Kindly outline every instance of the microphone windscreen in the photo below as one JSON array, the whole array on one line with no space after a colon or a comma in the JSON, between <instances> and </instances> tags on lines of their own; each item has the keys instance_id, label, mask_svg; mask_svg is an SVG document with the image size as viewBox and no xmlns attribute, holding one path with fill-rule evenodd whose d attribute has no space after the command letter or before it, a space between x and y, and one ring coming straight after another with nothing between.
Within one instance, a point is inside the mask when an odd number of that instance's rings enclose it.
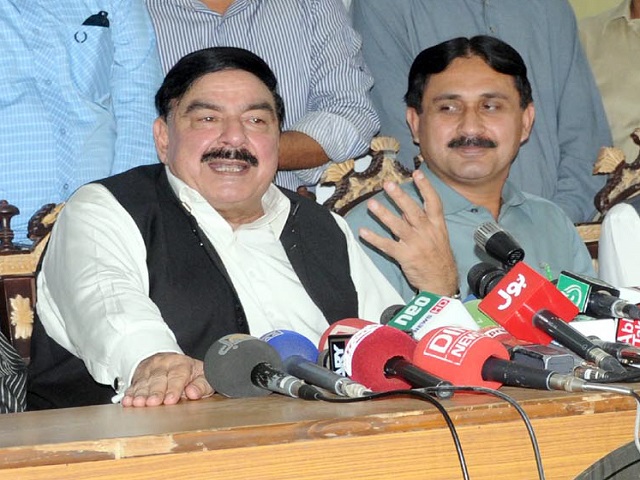
<instances>
[{"instance_id":1,"label":"microphone windscreen","mask_svg":"<svg viewBox=\"0 0 640 480\"><path fill-rule=\"evenodd\" d=\"M498 382L487 381L482 378L482 368L486 360L492 356L506 360L510 359L509 351L498 341L488 337L477 331L468 330L456 327L443 327L430 332L418 342L413 358L413 364L456 385L466 385L479 386L496 389L502 385Z\"/></svg>"},{"instance_id":2,"label":"microphone windscreen","mask_svg":"<svg viewBox=\"0 0 640 480\"><path fill-rule=\"evenodd\" d=\"M249 335L243 334L231 334L223 337L214 342L206 353L204 360L204 369L205 377L214 390L221 394L231 398L265 396L270 394L270 391L254 385L251 379L252 370L260 363L268 363L274 368L282 370L282 362L276 350L265 342Z\"/></svg>"},{"instance_id":3,"label":"microphone windscreen","mask_svg":"<svg viewBox=\"0 0 640 480\"><path fill-rule=\"evenodd\" d=\"M291 356L297 355L315 364L318 358L318 350L314 343L303 335L297 332L289 330L275 330L262 336L260 339L266 342L276 350L283 361Z\"/></svg>"},{"instance_id":4,"label":"microphone windscreen","mask_svg":"<svg viewBox=\"0 0 640 480\"><path fill-rule=\"evenodd\" d=\"M352 335L361 329L368 325L376 324L373 322L357 318L345 318L332 323L325 331L320 338L318 346L318 350L321 351L328 349L328 338L332 335Z\"/></svg>"},{"instance_id":5,"label":"microphone windscreen","mask_svg":"<svg viewBox=\"0 0 640 480\"><path fill-rule=\"evenodd\" d=\"M380 324L386 325L406 306L401 304L393 305L386 308L382 313L380 319Z\"/></svg>"},{"instance_id":6,"label":"microphone windscreen","mask_svg":"<svg viewBox=\"0 0 640 480\"><path fill-rule=\"evenodd\" d=\"M471 267L467 274L467 280L469 288L475 297L481 299L485 297L502 278L506 275L506 271L501 268L486 262L481 262Z\"/></svg>"},{"instance_id":7,"label":"microphone windscreen","mask_svg":"<svg viewBox=\"0 0 640 480\"><path fill-rule=\"evenodd\" d=\"M404 357L408 362L412 358L416 343L409 335L397 329L387 326L374 324L365 327L354 334L347 345L344 354L344 365L347 375L353 380L364 385L373 391L382 392L391 390L412 388L410 383L398 377L386 377L385 372L386 362L395 357Z\"/></svg>"}]
</instances>

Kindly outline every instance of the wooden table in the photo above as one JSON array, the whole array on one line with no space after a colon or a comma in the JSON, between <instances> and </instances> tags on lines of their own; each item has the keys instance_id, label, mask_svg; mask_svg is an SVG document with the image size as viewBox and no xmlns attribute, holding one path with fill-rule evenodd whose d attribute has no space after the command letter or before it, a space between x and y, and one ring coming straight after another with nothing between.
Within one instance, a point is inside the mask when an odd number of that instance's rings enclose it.
<instances>
[{"instance_id":1,"label":"wooden table","mask_svg":"<svg viewBox=\"0 0 640 480\"><path fill-rule=\"evenodd\" d=\"M458 479L462 477L450 434L441 416L433 406L420 400L401 397L353 404L338 404L291 399L274 394L268 397L244 399L226 399L218 396L197 402L184 402L174 406L138 409L111 405L6 415L0 417L0 479L140 479L144 478L180 480L212 478L266 480L346 478L350 479ZM571 479L607 453L633 440L636 403L632 398L613 394L546 392L503 387L502 391L518 400L532 420L540 446L546 475L549 480ZM472 480L537 479L533 452L524 424L512 406L491 396L478 394L456 394L454 398L442 401L457 427Z\"/></svg>"}]
</instances>

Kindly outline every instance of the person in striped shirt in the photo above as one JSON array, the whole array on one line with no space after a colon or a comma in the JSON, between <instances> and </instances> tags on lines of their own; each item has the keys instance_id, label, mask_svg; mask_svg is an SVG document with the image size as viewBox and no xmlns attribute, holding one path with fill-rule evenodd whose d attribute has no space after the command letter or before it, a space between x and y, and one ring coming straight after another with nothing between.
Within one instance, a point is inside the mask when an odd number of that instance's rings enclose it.
<instances>
[{"instance_id":1,"label":"person in striped shirt","mask_svg":"<svg viewBox=\"0 0 640 480\"><path fill-rule=\"evenodd\" d=\"M280 142L279 167L276 184L294 191L300 187L313 191L329 161L341 162L367 153L372 136L379 130L378 116L367 94L374 83L361 57L361 38L352 28L342 0L145 0L155 28L162 65L165 73L184 55L209 46L229 46L245 48L262 57L276 74L287 113Z\"/></svg>"}]
</instances>

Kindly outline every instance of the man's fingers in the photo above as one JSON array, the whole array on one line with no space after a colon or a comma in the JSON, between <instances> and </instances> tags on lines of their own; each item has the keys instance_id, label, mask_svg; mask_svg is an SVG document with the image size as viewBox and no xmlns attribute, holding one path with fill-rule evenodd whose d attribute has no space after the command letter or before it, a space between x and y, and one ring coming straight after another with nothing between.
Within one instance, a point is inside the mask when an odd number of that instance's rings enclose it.
<instances>
[{"instance_id":1,"label":"man's fingers","mask_svg":"<svg viewBox=\"0 0 640 480\"><path fill-rule=\"evenodd\" d=\"M399 208L402 213L403 217L408 224L415 227L419 225L427 219L428 219L421 205L418 203L397 184L393 182L386 182L384 186L384 190L396 206Z\"/></svg>"},{"instance_id":2,"label":"man's fingers","mask_svg":"<svg viewBox=\"0 0 640 480\"><path fill-rule=\"evenodd\" d=\"M199 376L193 380L190 384L185 387L185 393L187 398L191 400L198 400L210 396L215 392L211 386L207 381L204 376Z\"/></svg>"},{"instance_id":3,"label":"man's fingers","mask_svg":"<svg viewBox=\"0 0 640 480\"><path fill-rule=\"evenodd\" d=\"M443 210L442 203L440 197L429 180L427 178L421 170L415 170L412 175L414 183L418 189L424 203L423 207L429 219L433 221L441 219L445 220L442 214Z\"/></svg>"}]
</instances>

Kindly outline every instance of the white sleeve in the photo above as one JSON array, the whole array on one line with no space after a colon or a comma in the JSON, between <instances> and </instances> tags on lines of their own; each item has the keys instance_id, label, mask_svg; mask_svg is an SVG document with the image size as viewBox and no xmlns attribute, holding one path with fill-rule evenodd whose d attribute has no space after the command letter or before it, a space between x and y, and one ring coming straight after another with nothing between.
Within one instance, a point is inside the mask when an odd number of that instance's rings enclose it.
<instances>
[{"instance_id":1,"label":"white sleeve","mask_svg":"<svg viewBox=\"0 0 640 480\"><path fill-rule=\"evenodd\" d=\"M173 334L162 318L159 310L149 297L149 283L146 262L146 249L138 228L131 217L106 188L95 183L80 188L66 204L55 224L37 283L38 289L38 314L47 333L58 343L83 361L96 382L113 385L116 379L128 386L136 366L144 359L158 352L181 352Z\"/></svg>"},{"instance_id":2,"label":"white sleeve","mask_svg":"<svg viewBox=\"0 0 640 480\"><path fill-rule=\"evenodd\" d=\"M356 289L358 297L358 313L360 318L379 323L381 315L385 309L393 305L405 305L404 300L377 268L362 248L343 218L333 213L339 227L343 232L346 238L350 264L351 277Z\"/></svg>"}]
</instances>

